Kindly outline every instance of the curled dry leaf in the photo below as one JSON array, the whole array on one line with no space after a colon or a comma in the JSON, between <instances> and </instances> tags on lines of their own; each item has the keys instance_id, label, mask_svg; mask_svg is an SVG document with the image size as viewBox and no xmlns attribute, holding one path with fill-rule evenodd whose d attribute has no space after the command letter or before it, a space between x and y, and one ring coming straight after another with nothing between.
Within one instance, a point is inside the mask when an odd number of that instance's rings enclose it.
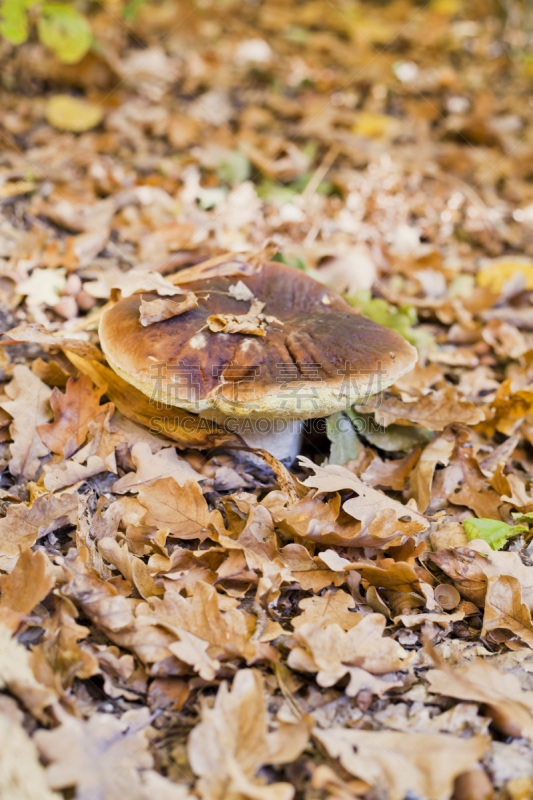
<instances>
[{"instance_id":1,"label":"curled dry leaf","mask_svg":"<svg viewBox=\"0 0 533 800\"><path fill-rule=\"evenodd\" d=\"M142 299L139 311L141 325L145 327L164 320L172 318L198 306L198 299L193 292L186 292L185 297L181 300L175 300L172 298L159 298L149 301Z\"/></svg>"},{"instance_id":2,"label":"curled dry leaf","mask_svg":"<svg viewBox=\"0 0 533 800\"><path fill-rule=\"evenodd\" d=\"M239 800L246 797L252 800L290 800L294 795L294 788L286 783L276 783L266 786L256 780L257 771L265 765L291 762L301 753L308 740L308 730L303 722L279 723L276 729L269 731L264 682L260 672L254 670L240 670L236 675L231 690L225 682L219 688L214 707L203 706L201 723L195 727L189 738L188 753L193 772L198 776L196 791L203 800L218 800L222 797L228 800Z\"/></svg>"},{"instance_id":3,"label":"curled dry leaf","mask_svg":"<svg viewBox=\"0 0 533 800\"><path fill-rule=\"evenodd\" d=\"M49 331L41 324L32 324L21 325L8 331L6 335L17 341L24 342L29 342L48 347L69 351L85 358L103 361L104 359L102 352L92 344L85 340L56 334Z\"/></svg>"},{"instance_id":4,"label":"curled dry leaf","mask_svg":"<svg viewBox=\"0 0 533 800\"><path fill-rule=\"evenodd\" d=\"M280 320L273 316L266 315L262 313L265 303L254 298L247 313L242 315L226 314L218 314L207 317L207 326L212 332L219 333L234 334L238 333L265 336L268 325L277 325L281 326L283 324Z\"/></svg>"},{"instance_id":5,"label":"curled dry leaf","mask_svg":"<svg viewBox=\"0 0 533 800\"><path fill-rule=\"evenodd\" d=\"M509 672L502 672L488 662L480 659L464 666L450 666L444 659L436 658L438 669L430 670L425 676L432 692L445 696L478 703L487 708L494 723L506 736L533 738L533 692L522 689L518 677Z\"/></svg>"},{"instance_id":6,"label":"curled dry leaf","mask_svg":"<svg viewBox=\"0 0 533 800\"><path fill-rule=\"evenodd\" d=\"M403 800L410 791L417 796L446 800L451 798L456 777L467 770L474 768L486 751L490 741L488 737L476 736L467 739L444 734L360 731L334 727L327 730L313 729L313 735L325 748L331 757L338 759L341 765L351 774L365 781L389 800Z\"/></svg>"},{"instance_id":7,"label":"curled dry leaf","mask_svg":"<svg viewBox=\"0 0 533 800\"><path fill-rule=\"evenodd\" d=\"M394 423L404 425L412 423L422 426L428 430L439 431L454 423L461 423L467 425L476 425L485 419L484 410L473 403L460 398L455 387L450 386L445 389L435 391L412 402L405 403L401 398L389 393L383 397L379 396L369 398L364 408L365 413L373 409L377 423L386 427Z\"/></svg>"}]
</instances>

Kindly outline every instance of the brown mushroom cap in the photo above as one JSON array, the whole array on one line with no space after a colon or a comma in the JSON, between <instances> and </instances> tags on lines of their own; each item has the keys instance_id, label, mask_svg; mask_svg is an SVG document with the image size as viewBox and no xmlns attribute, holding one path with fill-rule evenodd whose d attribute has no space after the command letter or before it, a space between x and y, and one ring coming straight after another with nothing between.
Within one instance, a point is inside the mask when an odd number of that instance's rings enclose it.
<instances>
[{"instance_id":1,"label":"brown mushroom cap","mask_svg":"<svg viewBox=\"0 0 533 800\"><path fill-rule=\"evenodd\" d=\"M309 418L328 415L343 409L388 386L413 367L417 357L416 350L400 335L358 314L338 295L302 272L280 263L266 262L251 275L211 277L188 283L185 288L198 294L198 306L168 319L143 327L140 321L140 300L149 301L158 297L152 293L136 294L120 300L103 313L100 324L101 345L110 365L119 375L155 400L196 413L211 411L233 416ZM240 279L264 305L262 313L277 319L266 324L265 335L212 332L206 325L212 315L243 315L249 311L250 301L237 300L229 291Z\"/></svg>"}]
</instances>

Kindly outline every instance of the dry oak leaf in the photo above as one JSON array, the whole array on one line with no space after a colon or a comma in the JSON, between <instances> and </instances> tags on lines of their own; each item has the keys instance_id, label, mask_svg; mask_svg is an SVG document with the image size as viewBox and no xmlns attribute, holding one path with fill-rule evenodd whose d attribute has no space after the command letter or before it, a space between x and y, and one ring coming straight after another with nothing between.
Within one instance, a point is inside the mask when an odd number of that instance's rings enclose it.
<instances>
[{"instance_id":1,"label":"dry oak leaf","mask_svg":"<svg viewBox=\"0 0 533 800\"><path fill-rule=\"evenodd\" d=\"M329 465L325 467L319 467L306 457L299 456L299 461L301 465L314 471L314 475L307 478L303 481L303 485L317 489L321 492L335 492L348 489L354 490L358 497L348 499L342 506L343 510L361 522L363 531L369 527L377 513L385 511L393 512L397 520L407 520L411 522L411 531L410 535L428 528L430 523L424 516L410 507L391 499L385 494L366 485L346 468L336 465Z\"/></svg>"},{"instance_id":2,"label":"dry oak leaf","mask_svg":"<svg viewBox=\"0 0 533 800\"><path fill-rule=\"evenodd\" d=\"M10 574L0 576L0 623L14 632L23 618L29 614L41 601L45 599L55 584L55 578L47 557L42 551L38 550L34 553L29 548L21 553L13 570Z\"/></svg>"},{"instance_id":3,"label":"dry oak leaf","mask_svg":"<svg viewBox=\"0 0 533 800\"><path fill-rule=\"evenodd\" d=\"M205 642L210 646L209 656L214 659L224 659L240 657L250 661L261 656L266 657L273 654L261 644L252 640L254 617L235 607L224 611L220 607L222 598L213 587L199 580L194 587L191 597L186 598L175 592L167 591L163 600L153 597L146 606L139 609L138 616L154 625L173 633L178 641L184 631Z\"/></svg>"},{"instance_id":4,"label":"dry oak leaf","mask_svg":"<svg viewBox=\"0 0 533 800\"><path fill-rule=\"evenodd\" d=\"M280 326L283 324L280 320L273 316L269 316L262 313L265 303L254 298L247 313L242 315L226 314L213 315L207 318L207 326L209 330L216 333L235 334L246 334L262 336L266 335L266 331L269 324L276 324Z\"/></svg>"},{"instance_id":5,"label":"dry oak leaf","mask_svg":"<svg viewBox=\"0 0 533 800\"><path fill-rule=\"evenodd\" d=\"M345 692L352 697L360 688L360 675L361 669L376 675L382 675L406 668L409 661L408 653L392 638L383 636L387 619L381 614L372 613L365 616L353 627L346 632L336 623L323 626L316 624L306 623L298 627L294 635L296 646L291 651L288 658L288 665L293 669L316 673L319 686L328 687L332 686L345 676L355 674L354 681L350 683Z\"/></svg>"},{"instance_id":6,"label":"dry oak leaf","mask_svg":"<svg viewBox=\"0 0 533 800\"><path fill-rule=\"evenodd\" d=\"M172 318L198 306L198 298L193 292L189 291L185 295L184 299L179 301L172 298L157 298L150 301L146 301L142 298L139 310L141 326L145 327L164 320Z\"/></svg>"},{"instance_id":7,"label":"dry oak leaf","mask_svg":"<svg viewBox=\"0 0 533 800\"><path fill-rule=\"evenodd\" d=\"M391 393L371 397L363 409L367 413L373 410L378 424L384 427L394 424L417 424L429 430L440 431L451 424L460 423L467 425L475 425L481 422L485 416L484 411L471 402L460 399L455 387L449 386L444 389L431 392L413 402L406 402L402 398Z\"/></svg>"},{"instance_id":8,"label":"dry oak leaf","mask_svg":"<svg viewBox=\"0 0 533 800\"><path fill-rule=\"evenodd\" d=\"M47 708L56 706L57 696L55 692L36 678L33 667L33 655L13 638L11 632L4 626L0 624L0 690L5 689L22 703L32 715L42 722L48 721L46 712Z\"/></svg>"},{"instance_id":9,"label":"dry oak leaf","mask_svg":"<svg viewBox=\"0 0 533 800\"><path fill-rule=\"evenodd\" d=\"M203 419L200 426L198 417L176 407L165 407L161 409L139 390L119 377L113 370L95 360L84 358L67 349L66 354L73 365L81 372L89 377L97 387L106 386L105 394L121 413L130 420L149 429L153 432L158 432L182 447L207 448L219 445L226 442L235 441L235 437Z\"/></svg>"},{"instance_id":10,"label":"dry oak leaf","mask_svg":"<svg viewBox=\"0 0 533 800\"><path fill-rule=\"evenodd\" d=\"M0 519L0 555L14 556L33 546L39 538L67 524L76 524L78 502L76 493L64 493L56 495L42 495L36 498L30 507L23 503L10 505L7 510L6 516Z\"/></svg>"},{"instance_id":11,"label":"dry oak leaf","mask_svg":"<svg viewBox=\"0 0 533 800\"><path fill-rule=\"evenodd\" d=\"M140 774L153 766L153 759L148 749L149 743L145 733L149 720L149 711L145 708L140 711L128 712L120 719L105 714L95 713L87 721L61 714L62 724L52 731L40 730L33 737L44 761L48 763L47 774L49 785L54 789L68 789L76 787L76 800L125 800L145 800Z\"/></svg>"},{"instance_id":12,"label":"dry oak leaf","mask_svg":"<svg viewBox=\"0 0 533 800\"><path fill-rule=\"evenodd\" d=\"M427 797L433 800L448 800L453 795L455 778L462 773L475 767L486 751L490 743L490 738L482 736L474 736L468 739L445 734L359 731L336 727L325 730L314 728L313 735L323 746L332 758L338 759L342 766L351 774L363 780L389 800L403 800L410 791L418 797Z\"/></svg>"},{"instance_id":13,"label":"dry oak leaf","mask_svg":"<svg viewBox=\"0 0 533 800\"><path fill-rule=\"evenodd\" d=\"M89 424L106 408L100 406L100 400L105 390L105 386L98 389L94 388L91 380L85 375L81 375L75 378L70 377L67 382L65 394L61 392L56 386L53 390L50 399L50 404L54 414L54 422L41 425L36 429L44 444L53 452L68 458L83 444L89 430Z\"/></svg>"},{"instance_id":14,"label":"dry oak leaf","mask_svg":"<svg viewBox=\"0 0 533 800\"><path fill-rule=\"evenodd\" d=\"M57 349L70 351L84 358L98 360L103 360L103 354L96 346L81 338L67 337L52 332L46 329L43 325L33 323L31 324L21 325L8 331L4 334L17 341L34 343L47 347L52 347Z\"/></svg>"},{"instance_id":15,"label":"dry oak leaf","mask_svg":"<svg viewBox=\"0 0 533 800\"><path fill-rule=\"evenodd\" d=\"M49 418L49 399L51 395L51 389L32 373L28 367L23 365L15 365L13 372L13 379L6 387L5 392L11 400L1 403L0 407L13 417L13 421L10 426L10 434L13 441L10 446L11 456L9 464L9 469L12 475L32 480L36 477L41 465L40 458L49 454L49 449L42 441L37 432L37 428L40 424L47 423Z\"/></svg>"},{"instance_id":16,"label":"dry oak leaf","mask_svg":"<svg viewBox=\"0 0 533 800\"><path fill-rule=\"evenodd\" d=\"M37 750L18 719L14 719L0 711L0 800L46 800L60 800L60 795L50 790L47 780L45 771L40 762Z\"/></svg>"},{"instance_id":17,"label":"dry oak leaf","mask_svg":"<svg viewBox=\"0 0 533 800\"><path fill-rule=\"evenodd\" d=\"M443 550L428 554L429 559L439 566L449 577L456 582L456 587L462 596L482 607L484 606L488 579L492 577L507 576L516 578L520 585L522 597L522 601L526 604L529 610L533 612L533 567L525 565L516 551L493 551L484 540L477 539L469 542L468 546Z\"/></svg>"},{"instance_id":18,"label":"dry oak leaf","mask_svg":"<svg viewBox=\"0 0 533 800\"><path fill-rule=\"evenodd\" d=\"M453 437L449 438L444 435L436 438L425 447L415 467L412 471L410 477L410 496L414 497L420 510L424 511L428 508L431 498L431 488L435 471L437 464L448 465L455 446L455 441Z\"/></svg>"},{"instance_id":19,"label":"dry oak leaf","mask_svg":"<svg viewBox=\"0 0 533 800\"><path fill-rule=\"evenodd\" d=\"M489 632L498 629L509 630L523 642L533 649L533 624L528 606L523 602L521 584L517 578L506 575L488 577L482 632L481 635L485 635Z\"/></svg>"},{"instance_id":20,"label":"dry oak leaf","mask_svg":"<svg viewBox=\"0 0 533 800\"><path fill-rule=\"evenodd\" d=\"M265 784L258 781L256 776L260 768L266 765L292 762L300 755L308 741L308 730L303 722L279 723L277 728L270 730L263 677L257 670L241 670L236 673L231 690L225 682L219 688L214 707L203 706L201 722L193 729L188 741L188 754L191 767L198 778L196 790L202 800L246 800L290 800L294 795L294 788L286 783Z\"/></svg>"},{"instance_id":21,"label":"dry oak leaf","mask_svg":"<svg viewBox=\"0 0 533 800\"><path fill-rule=\"evenodd\" d=\"M116 276L109 287L120 290L122 297L126 298L136 293L143 292L155 292L161 296L171 296L187 294L193 294L190 292L185 292L178 286L172 283L157 272L137 269L131 269Z\"/></svg>"},{"instance_id":22,"label":"dry oak leaf","mask_svg":"<svg viewBox=\"0 0 533 800\"><path fill-rule=\"evenodd\" d=\"M189 480L181 488L173 478L164 478L156 481L148 486L141 486L138 493L139 502L148 510L142 522L147 525L155 526L161 530L168 530L170 537L184 539L207 539L212 531L225 532L223 520L219 511L210 511L198 483Z\"/></svg>"},{"instance_id":23,"label":"dry oak leaf","mask_svg":"<svg viewBox=\"0 0 533 800\"><path fill-rule=\"evenodd\" d=\"M179 457L174 447L164 448L153 454L150 447L146 442L136 442L131 451L131 458L136 468L135 472L128 473L114 483L112 489L115 494L132 493L138 492L141 486L150 484L159 479L172 478L178 485L183 486L188 481L203 481L206 477L195 471L188 461Z\"/></svg>"},{"instance_id":24,"label":"dry oak leaf","mask_svg":"<svg viewBox=\"0 0 533 800\"><path fill-rule=\"evenodd\" d=\"M291 620L291 625L295 630L306 624L312 624L324 627L334 623L338 624L344 631L350 630L362 619L362 615L355 612L354 601L351 595L342 590L331 590L322 595L302 599L299 603L299 607L303 612Z\"/></svg>"},{"instance_id":25,"label":"dry oak leaf","mask_svg":"<svg viewBox=\"0 0 533 800\"><path fill-rule=\"evenodd\" d=\"M486 661L479 659L468 665L450 667L444 659L437 659L438 669L427 672L424 677L429 683L430 691L448 697L479 703L487 707L495 725L505 735L533 739L533 691L522 690L518 677L510 672L502 672Z\"/></svg>"},{"instance_id":26,"label":"dry oak leaf","mask_svg":"<svg viewBox=\"0 0 533 800\"><path fill-rule=\"evenodd\" d=\"M489 438L497 431L511 437L526 415L530 414L533 409L533 391L529 388L514 389L512 379L510 378L502 382L499 386L489 408L485 412L485 420L476 428Z\"/></svg>"},{"instance_id":27,"label":"dry oak leaf","mask_svg":"<svg viewBox=\"0 0 533 800\"><path fill-rule=\"evenodd\" d=\"M82 560L78 557L69 555L60 561L66 573L67 582L62 588L62 593L73 600L76 604L82 608L88 618L99 627L104 629L109 636L112 632L119 631L133 624L133 609L136 602L121 595L113 584L100 578L86 567Z\"/></svg>"}]
</instances>

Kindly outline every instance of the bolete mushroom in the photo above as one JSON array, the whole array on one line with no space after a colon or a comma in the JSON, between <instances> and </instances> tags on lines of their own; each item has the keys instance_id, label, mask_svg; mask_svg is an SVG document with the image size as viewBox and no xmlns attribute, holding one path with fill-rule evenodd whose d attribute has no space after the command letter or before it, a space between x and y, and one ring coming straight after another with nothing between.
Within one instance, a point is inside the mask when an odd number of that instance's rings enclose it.
<instances>
[{"instance_id":1,"label":"bolete mushroom","mask_svg":"<svg viewBox=\"0 0 533 800\"><path fill-rule=\"evenodd\" d=\"M281 263L268 262L258 265L251 274L206 276L185 284L187 303L167 301L166 319L151 313L162 305L157 293L144 292L121 299L103 313L100 323L100 342L110 365L120 376L157 402L185 409L202 417L210 417L238 434L251 447L262 447L281 460L292 461L300 450L302 420L331 415L385 388L414 366L417 352L402 336L356 313L343 298L302 272ZM179 272L173 282L179 286Z\"/></svg>"}]
</instances>

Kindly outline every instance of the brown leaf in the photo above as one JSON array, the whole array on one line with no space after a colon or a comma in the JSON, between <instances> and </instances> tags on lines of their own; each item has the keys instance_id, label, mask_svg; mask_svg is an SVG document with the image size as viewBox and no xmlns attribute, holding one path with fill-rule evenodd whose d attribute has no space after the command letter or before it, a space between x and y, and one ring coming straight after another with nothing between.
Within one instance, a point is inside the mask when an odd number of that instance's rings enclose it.
<instances>
[{"instance_id":1,"label":"brown leaf","mask_svg":"<svg viewBox=\"0 0 533 800\"><path fill-rule=\"evenodd\" d=\"M145 733L149 720L149 713L147 709L124 714L121 719L105 714L95 713L87 721L63 714L61 725L52 731L40 730L33 737L43 759L48 763L47 775L50 786L54 789L70 789L76 787L76 797L80 800L91 800L96 797L112 800L127 796L131 800L145 800L140 777L143 771L152 767L153 760L148 748L149 743Z\"/></svg>"},{"instance_id":2,"label":"brown leaf","mask_svg":"<svg viewBox=\"0 0 533 800\"><path fill-rule=\"evenodd\" d=\"M55 581L48 559L40 549L34 553L29 548L22 552L12 572L8 575L0 575L0 623L14 632L23 618L32 612L35 606L45 599L54 585Z\"/></svg>"},{"instance_id":3,"label":"brown leaf","mask_svg":"<svg viewBox=\"0 0 533 800\"><path fill-rule=\"evenodd\" d=\"M528 606L523 602L521 586L517 578L506 575L489 577L487 584L487 590L485 598L485 608L482 635L499 628L512 631L524 643L533 649L533 624Z\"/></svg>"},{"instance_id":4,"label":"brown leaf","mask_svg":"<svg viewBox=\"0 0 533 800\"><path fill-rule=\"evenodd\" d=\"M297 629L306 624L312 624L324 627L334 623L339 625L346 632L356 625L362 618L361 614L355 613L353 597L343 590L325 592L323 595L306 598L300 601L299 606L304 612L291 620L292 628Z\"/></svg>"},{"instance_id":5,"label":"brown leaf","mask_svg":"<svg viewBox=\"0 0 533 800\"><path fill-rule=\"evenodd\" d=\"M10 426L10 433L13 441L10 446L11 454L9 465L10 472L14 475L34 480L40 468L40 459L49 453L49 449L42 441L37 432L37 427L41 424L48 422L49 417L48 402L52 391L24 365L15 365L13 372L13 380L6 386L6 394L12 399L1 404L1 408L12 416L13 420Z\"/></svg>"},{"instance_id":6,"label":"brown leaf","mask_svg":"<svg viewBox=\"0 0 533 800\"><path fill-rule=\"evenodd\" d=\"M141 300L139 312L141 325L145 327L153 324L179 315L189 310L198 306L198 299L193 292L186 292L184 299L179 301L171 298L159 298L149 301Z\"/></svg>"},{"instance_id":7,"label":"brown leaf","mask_svg":"<svg viewBox=\"0 0 533 800\"><path fill-rule=\"evenodd\" d=\"M438 464L448 465L451 456L455 447L455 441L453 437L447 437L443 435L436 438L425 447L416 466L411 473L410 480L410 496L414 497L417 503L418 508L423 512L428 508L431 497L431 487L435 470Z\"/></svg>"},{"instance_id":8,"label":"brown leaf","mask_svg":"<svg viewBox=\"0 0 533 800\"><path fill-rule=\"evenodd\" d=\"M518 676L508 672L502 672L486 661L479 659L465 666L451 666L443 659L437 659L438 669L430 670L425 676L430 686L430 691L445 696L477 703L487 706L495 724L506 735L533 739L533 692L522 690Z\"/></svg>"},{"instance_id":9,"label":"brown leaf","mask_svg":"<svg viewBox=\"0 0 533 800\"><path fill-rule=\"evenodd\" d=\"M220 429L212 422L175 407L160 408L139 390L122 379L108 367L95 361L82 358L70 351L66 351L69 359L79 371L88 376L97 387L106 386L106 394L120 412L126 417L154 432L159 432L182 447L191 447L206 448L236 440L233 435Z\"/></svg>"},{"instance_id":10,"label":"brown leaf","mask_svg":"<svg viewBox=\"0 0 533 800\"><path fill-rule=\"evenodd\" d=\"M47 347L47 346L62 350L68 350L84 358L103 361L104 359L103 355L99 349L85 340L58 335L49 331L43 325L32 323L34 324L21 325L9 331L5 334L18 341L35 343Z\"/></svg>"},{"instance_id":11,"label":"brown leaf","mask_svg":"<svg viewBox=\"0 0 533 800\"><path fill-rule=\"evenodd\" d=\"M31 506L24 504L13 504L8 507L6 516L0 519L0 555L14 556L34 545L38 538L68 523L73 524L77 517L77 495L73 493L64 493L60 495L42 495L36 498Z\"/></svg>"},{"instance_id":12,"label":"brown leaf","mask_svg":"<svg viewBox=\"0 0 533 800\"><path fill-rule=\"evenodd\" d=\"M206 501L197 482L189 481L181 488L173 478L164 478L156 481L149 486L143 486L139 488L138 496L141 503L148 511L144 519L145 524L168 530L170 535L176 538L185 539L198 538L203 541L214 530L224 530L222 518L219 511L209 511Z\"/></svg>"},{"instance_id":13,"label":"brown leaf","mask_svg":"<svg viewBox=\"0 0 533 800\"><path fill-rule=\"evenodd\" d=\"M267 328L269 324L275 324L281 326L283 323L275 317L266 315L262 313L265 303L254 298L251 303L250 308L246 314L239 315L229 314L218 314L207 317L207 327L213 332L217 333L234 334L238 333L262 336L266 335Z\"/></svg>"},{"instance_id":14,"label":"brown leaf","mask_svg":"<svg viewBox=\"0 0 533 800\"><path fill-rule=\"evenodd\" d=\"M303 723L280 723L275 730L269 730L265 688L261 673L255 670L239 670L235 676L231 690L224 682L218 691L214 707L203 706L201 722L193 729L188 741L188 755L193 771L198 777L196 791L203 800L219 800L223 798L249 798L253 800L292 800L294 788L286 783L275 783L267 786L256 781L257 770L266 765L291 762L301 753L308 740L308 731Z\"/></svg>"},{"instance_id":15,"label":"brown leaf","mask_svg":"<svg viewBox=\"0 0 533 800\"><path fill-rule=\"evenodd\" d=\"M159 479L172 478L178 485L183 486L188 481L199 481L206 480L204 476L194 470L186 460L179 457L174 448L164 448L153 454L150 447L146 442L137 442L131 450L131 457L137 472L129 472L114 483L112 489L115 494L122 494L128 492L135 493L139 491L142 486L148 485Z\"/></svg>"},{"instance_id":16,"label":"brown leaf","mask_svg":"<svg viewBox=\"0 0 533 800\"><path fill-rule=\"evenodd\" d=\"M328 687L333 685L346 675L351 676L355 667L357 690L359 690L359 670L362 669L376 675L382 675L406 667L408 663L408 654L395 640L383 636L386 620L382 614L368 614L358 621L356 625L345 632L337 623L322 625L306 623L298 627L294 636L296 647L292 649L287 662L291 668L317 673L317 681L320 686ZM350 684L346 690L349 697L356 693Z\"/></svg>"},{"instance_id":17,"label":"brown leaf","mask_svg":"<svg viewBox=\"0 0 533 800\"><path fill-rule=\"evenodd\" d=\"M365 413L373 409L377 423L386 427L392 424L403 424L414 423L420 425L429 430L439 431L451 424L460 423L467 425L475 425L484 419L484 411L473 403L469 401L462 400L453 386L449 386L444 389L434 391L412 402L405 403L401 398L390 393L370 399L364 408Z\"/></svg>"},{"instance_id":18,"label":"brown leaf","mask_svg":"<svg viewBox=\"0 0 533 800\"><path fill-rule=\"evenodd\" d=\"M455 778L467 770L473 768L486 752L489 742L488 737L476 736L467 739L444 734L360 731L337 727L326 730L314 728L313 735L325 748L331 757L339 760L341 765L351 774L365 781L389 800L403 800L410 791L417 796L443 799L452 797Z\"/></svg>"},{"instance_id":19,"label":"brown leaf","mask_svg":"<svg viewBox=\"0 0 533 800\"><path fill-rule=\"evenodd\" d=\"M377 512L388 510L392 511L397 519L407 519L416 524L416 531L425 530L429 525L427 519L421 514L409 507L389 498L385 494L367 486L346 468L336 465L329 465L325 467L319 467L303 456L299 456L299 461L303 466L313 470L315 474L303 481L303 485L316 488L321 492L333 492L348 489L355 491L358 497L347 500L343 505L343 510L355 518L360 520L364 528L369 526Z\"/></svg>"},{"instance_id":20,"label":"brown leaf","mask_svg":"<svg viewBox=\"0 0 533 800\"><path fill-rule=\"evenodd\" d=\"M50 404L54 413L54 422L37 426L37 432L46 446L53 452L62 455L65 459L72 455L84 442L88 432L90 424L106 406L100 407L100 400L105 390L105 386L98 389L94 388L90 379L85 375L81 375L76 378L69 377L64 395L56 386L51 393Z\"/></svg>"},{"instance_id":21,"label":"brown leaf","mask_svg":"<svg viewBox=\"0 0 533 800\"><path fill-rule=\"evenodd\" d=\"M27 649L12 638L11 633L6 627L0 624L0 689L6 689L13 695L39 720L43 722L48 721L47 708L57 705L57 695L53 690L39 681L34 672L32 662L32 655Z\"/></svg>"},{"instance_id":22,"label":"brown leaf","mask_svg":"<svg viewBox=\"0 0 533 800\"><path fill-rule=\"evenodd\" d=\"M18 719L12 719L6 714L0 711L0 773L2 777L2 784L0 788L0 797L5 800L61 800L60 795L51 791L48 785L45 771L40 762L37 750L21 723Z\"/></svg>"}]
</instances>

